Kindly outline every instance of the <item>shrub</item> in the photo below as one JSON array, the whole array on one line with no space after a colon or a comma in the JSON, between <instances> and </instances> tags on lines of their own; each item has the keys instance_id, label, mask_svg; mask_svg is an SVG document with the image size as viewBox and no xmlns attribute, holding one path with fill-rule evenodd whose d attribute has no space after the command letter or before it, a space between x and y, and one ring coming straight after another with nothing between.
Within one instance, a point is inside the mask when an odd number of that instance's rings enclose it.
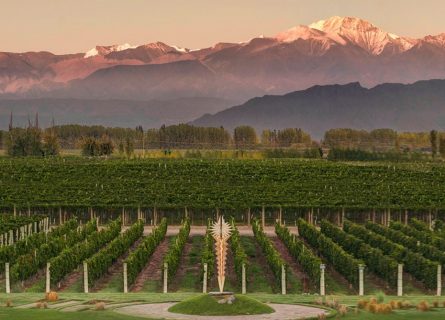
<instances>
[{"instance_id":1,"label":"shrub","mask_svg":"<svg viewBox=\"0 0 445 320\"><path fill-rule=\"evenodd\" d=\"M325 313L322 313L318 315L317 318L319 320L325 320L327 318Z\"/></svg>"},{"instance_id":2,"label":"shrub","mask_svg":"<svg viewBox=\"0 0 445 320\"><path fill-rule=\"evenodd\" d=\"M58 300L58 296L57 292L52 291L47 293L46 292L45 298L47 301L54 302Z\"/></svg>"},{"instance_id":3,"label":"shrub","mask_svg":"<svg viewBox=\"0 0 445 320\"><path fill-rule=\"evenodd\" d=\"M362 299L363 300L359 300L357 304L357 307L360 309L365 309L367 306L369 302L369 301Z\"/></svg>"},{"instance_id":4,"label":"shrub","mask_svg":"<svg viewBox=\"0 0 445 320\"><path fill-rule=\"evenodd\" d=\"M339 305L339 306L337 310L340 316L345 316L347 314L348 310L346 305L343 304Z\"/></svg>"},{"instance_id":5,"label":"shrub","mask_svg":"<svg viewBox=\"0 0 445 320\"><path fill-rule=\"evenodd\" d=\"M101 311L105 310L105 303L103 302L97 302L95 305L95 310L97 311Z\"/></svg>"},{"instance_id":6,"label":"shrub","mask_svg":"<svg viewBox=\"0 0 445 320\"><path fill-rule=\"evenodd\" d=\"M383 303L385 300L385 294L382 292L378 292L376 296L377 302L379 303Z\"/></svg>"},{"instance_id":7,"label":"shrub","mask_svg":"<svg viewBox=\"0 0 445 320\"><path fill-rule=\"evenodd\" d=\"M430 306L427 301L421 301L421 303L420 301L416 307L416 309L420 311L425 312L430 310Z\"/></svg>"}]
</instances>

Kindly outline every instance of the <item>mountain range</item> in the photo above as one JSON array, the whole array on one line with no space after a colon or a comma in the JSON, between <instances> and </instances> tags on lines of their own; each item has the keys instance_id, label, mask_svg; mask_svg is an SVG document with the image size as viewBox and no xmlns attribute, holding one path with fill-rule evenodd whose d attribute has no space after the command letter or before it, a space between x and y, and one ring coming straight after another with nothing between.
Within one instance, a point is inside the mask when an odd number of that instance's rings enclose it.
<instances>
[{"instance_id":1,"label":"mountain range","mask_svg":"<svg viewBox=\"0 0 445 320\"><path fill-rule=\"evenodd\" d=\"M306 26L301 25L268 37L262 36L240 43L218 43L211 47L192 50L158 42L135 46L129 44L98 46L86 52L58 55L47 52L32 52L20 53L0 52L0 100L19 100L30 108L35 108L35 99L86 101L103 100L113 101L113 106L104 117L112 117L115 109L119 107L117 101L155 101L206 98L209 105L207 112L215 112L221 108L239 104L255 96L284 94L292 91L305 89L315 85L343 84L358 82L368 88L384 83L410 83L420 80L445 78L445 33L416 39L397 35L384 31L365 20L351 17L333 17ZM191 121L197 112L193 112L182 120ZM128 103L122 103L121 107L124 111ZM146 114L151 114L148 106ZM227 101L223 106L220 101Z\"/></svg>"},{"instance_id":2,"label":"mountain range","mask_svg":"<svg viewBox=\"0 0 445 320\"><path fill-rule=\"evenodd\" d=\"M288 128L297 127L309 132L316 138L322 138L325 131L334 128L351 128L369 130L381 128L391 128L401 132L406 131L414 132L435 129L445 130L445 80L425 80L410 84L382 84L370 89L362 87L358 82L344 85L335 85L315 86L308 89L289 93L285 95L268 95L252 99L241 105L224 110L212 115L205 115L191 123L200 126L223 126L230 129L240 125L249 125L256 128L259 133L262 129L277 128Z\"/></svg>"}]
</instances>

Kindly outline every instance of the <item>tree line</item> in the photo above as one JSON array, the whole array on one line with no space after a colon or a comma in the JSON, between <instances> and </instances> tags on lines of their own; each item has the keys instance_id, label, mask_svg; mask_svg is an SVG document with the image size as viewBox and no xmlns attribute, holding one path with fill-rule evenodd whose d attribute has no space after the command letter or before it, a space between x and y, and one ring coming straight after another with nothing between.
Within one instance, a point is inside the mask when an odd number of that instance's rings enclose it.
<instances>
[{"instance_id":1,"label":"tree line","mask_svg":"<svg viewBox=\"0 0 445 320\"><path fill-rule=\"evenodd\" d=\"M75 124L65 125L54 125L45 129L39 128L37 117L35 123L31 123L25 128L13 127L11 123L8 131L0 131L0 148L5 149L10 156L49 156L59 154L60 149L80 149L85 156L107 156L117 152L124 155L131 156L135 149L162 149L166 150L175 149L222 149L255 150L264 149L272 155L283 156L294 154L303 157L316 157L324 155L322 149L331 150L331 159L391 159L405 153L406 154L431 152L433 157L441 156L445 158L445 133L434 130L430 132L404 132L400 133L391 129L378 129L370 131L345 128L334 129L328 130L321 141L314 141L308 133L299 128L287 128L279 130L264 129L259 136L256 130L249 126L239 126L230 131L222 127L199 127L186 124L180 124L145 130L140 126L133 128L127 128L79 125ZM297 152L281 151L283 149L297 150Z\"/></svg>"}]
</instances>

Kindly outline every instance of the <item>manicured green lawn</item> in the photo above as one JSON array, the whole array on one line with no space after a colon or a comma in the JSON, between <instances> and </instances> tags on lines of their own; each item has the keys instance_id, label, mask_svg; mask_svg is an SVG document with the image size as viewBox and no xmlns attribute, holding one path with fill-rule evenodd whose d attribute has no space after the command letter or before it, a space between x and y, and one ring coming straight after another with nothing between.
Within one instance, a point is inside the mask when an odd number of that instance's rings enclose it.
<instances>
[{"instance_id":1,"label":"manicured green lawn","mask_svg":"<svg viewBox=\"0 0 445 320\"><path fill-rule=\"evenodd\" d=\"M142 318L128 316L116 313L112 311L93 311L73 312L62 312L54 310L32 309L24 309L0 308L0 319L17 320L78 320L80 319L85 320L133 320L140 319Z\"/></svg>"},{"instance_id":2,"label":"manicured green lawn","mask_svg":"<svg viewBox=\"0 0 445 320\"><path fill-rule=\"evenodd\" d=\"M272 308L254 299L247 297L248 296L237 295L235 300L232 305L226 304L219 304L216 298L209 295L201 295L196 297L186 300L175 305L168 310L171 312L183 314L216 316L221 315L237 315L260 314L271 313L275 311Z\"/></svg>"}]
</instances>

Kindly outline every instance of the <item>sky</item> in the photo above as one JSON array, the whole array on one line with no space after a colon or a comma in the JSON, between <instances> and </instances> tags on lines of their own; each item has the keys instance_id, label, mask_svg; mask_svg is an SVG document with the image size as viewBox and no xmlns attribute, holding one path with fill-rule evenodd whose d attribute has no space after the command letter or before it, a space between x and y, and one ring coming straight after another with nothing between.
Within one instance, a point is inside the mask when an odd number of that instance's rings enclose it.
<instances>
[{"instance_id":1,"label":"sky","mask_svg":"<svg viewBox=\"0 0 445 320\"><path fill-rule=\"evenodd\" d=\"M105 45L129 43L135 45L159 41L172 45L194 49L212 46L218 42L241 42L260 35L271 36L297 25L310 23L333 16L353 16L365 19L386 31L403 36L421 37L445 32L445 0L154 0L0 0L0 51L15 52L38 51L50 51L54 53L70 53L85 52L97 45Z\"/></svg>"}]
</instances>

